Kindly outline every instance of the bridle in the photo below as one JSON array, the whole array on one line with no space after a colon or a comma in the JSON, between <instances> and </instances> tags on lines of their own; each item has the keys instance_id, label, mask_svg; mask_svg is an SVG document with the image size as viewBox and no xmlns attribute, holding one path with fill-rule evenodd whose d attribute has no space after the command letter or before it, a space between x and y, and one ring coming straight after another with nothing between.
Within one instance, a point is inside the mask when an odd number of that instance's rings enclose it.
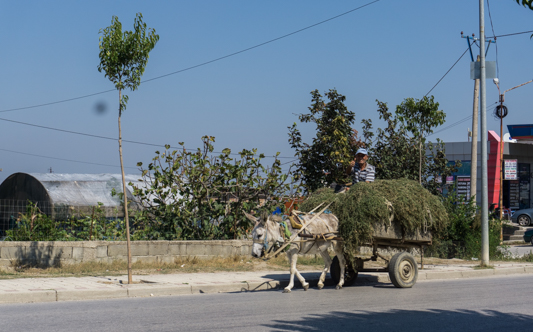
<instances>
[{"instance_id":1,"label":"bridle","mask_svg":"<svg viewBox=\"0 0 533 332\"><path fill-rule=\"evenodd\" d=\"M289 228L285 221L278 222L279 226L280 237L284 240L279 242L279 239L269 241L268 237L269 229L268 227L270 219L268 217L263 226L265 231L263 240L257 240L253 239L253 243L261 243L263 246L263 256L265 256L273 251L273 249L276 249L282 246L285 242L287 240L285 230Z\"/></svg>"}]
</instances>

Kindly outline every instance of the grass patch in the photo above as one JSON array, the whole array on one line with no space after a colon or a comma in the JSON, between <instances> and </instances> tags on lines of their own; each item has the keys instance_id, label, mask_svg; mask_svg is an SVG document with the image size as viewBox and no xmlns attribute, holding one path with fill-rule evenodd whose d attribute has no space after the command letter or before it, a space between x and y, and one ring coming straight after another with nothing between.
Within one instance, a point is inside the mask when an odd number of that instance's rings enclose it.
<instances>
[{"instance_id":1,"label":"grass patch","mask_svg":"<svg viewBox=\"0 0 533 332\"><path fill-rule=\"evenodd\" d=\"M289 270L287 255L281 255L268 261L265 261L247 256L240 256L236 255L229 257L217 257L206 259L195 257L180 257L169 263L149 263L137 262L132 265L133 274L137 275L160 274L193 273L236 272L271 270ZM89 262L76 264L64 264L48 267L35 264L23 264L15 261L7 270L0 270L0 279L7 279L37 277L73 277L96 276L118 276L127 274L127 262L121 261L114 261L110 263ZM322 270L323 264L321 256L299 257L298 264L300 270Z\"/></svg>"},{"instance_id":2,"label":"grass patch","mask_svg":"<svg viewBox=\"0 0 533 332\"><path fill-rule=\"evenodd\" d=\"M479 270L490 269L494 269L494 266L490 265L476 265L472 268L474 268L474 270Z\"/></svg>"}]
</instances>

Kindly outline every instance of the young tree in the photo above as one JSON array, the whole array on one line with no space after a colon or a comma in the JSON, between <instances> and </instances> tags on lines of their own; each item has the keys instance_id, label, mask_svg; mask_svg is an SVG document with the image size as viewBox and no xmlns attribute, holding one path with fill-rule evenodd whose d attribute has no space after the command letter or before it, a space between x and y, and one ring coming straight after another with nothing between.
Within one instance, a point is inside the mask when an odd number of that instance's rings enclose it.
<instances>
[{"instance_id":1,"label":"young tree","mask_svg":"<svg viewBox=\"0 0 533 332\"><path fill-rule=\"evenodd\" d=\"M399 120L405 124L405 129L411 133L416 141L418 141L419 151L419 183L422 184L422 166L425 155L425 146L426 136L432 133L434 128L444 123L446 115L442 110L439 110L439 104L434 102L434 96L428 97L424 97L420 100L409 98L405 99L396 109L396 114Z\"/></svg>"},{"instance_id":2,"label":"young tree","mask_svg":"<svg viewBox=\"0 0 533 332\"><path fill-rule=\"evenodd\" d=\"M344 103L346 98L334 89L324 93L329 100L326 104L318 90L311 91L312 104L309 108L310 114L299 114L299 122L306 123L312 122L316 124L316 134L311 144L303 142L296 123L289 127L289 142L294 149L299 160L295 173L298 180L302 181L303 186L307 192L311 192L323 186L334 182L343 183L349 182L345 170L349 163L354 158L356 150L363 144L357 139L357 132L353 130L351 126L355 119L355 113L347 109Z\"/></svg>"},{"instance_id":3,"label":"young tree","mask_svg":"<svg viewBox=\"0 0 533 332\"><path fill-rule=\"evenodd\" d=\"M128 100L128 95L122 95L122 89L129 89L134 92L141 83L141 76L143 75L149 57L149 53L155 46L159 38L154 29L147 29L146 23L143 22L141 13L137 13L134 23L134 31L122 31L122 25L116 16L112 16L112 23L109 27L100 30L99 52L100 62L97 70L100 72L104 71L106 76L115 86L119 93L119 113L118 118L119 140L119 152L123 186L124 209L127 238L128 264L128 283L132 283L131 266L131 255L128 208L122 150L121 119L122 112L125 111Z\"/></svg>"},{"instance_id":4,"label":"young tree","mask_svg":"<svg viewBox=\"0 0 533 332\"><path fill-rule=\"evenodd\" d=\"M370 161L376 168L376 179L393 179L406 178L414 180L418 178L422 185L434 194L438 194L441 184L438 179L451 174L458 166L448 166L443 143L437 139L437 143L426 142L421 146L418 138L409 134L408 126L404 118L390 112L386 103L377 101L379 117L387 123L385 129L379 128L374 132L371 119L363 119L363 136L369 151ZM420 167L420 154L423 154L422 163Z\"/></svg>"}]
</instances>

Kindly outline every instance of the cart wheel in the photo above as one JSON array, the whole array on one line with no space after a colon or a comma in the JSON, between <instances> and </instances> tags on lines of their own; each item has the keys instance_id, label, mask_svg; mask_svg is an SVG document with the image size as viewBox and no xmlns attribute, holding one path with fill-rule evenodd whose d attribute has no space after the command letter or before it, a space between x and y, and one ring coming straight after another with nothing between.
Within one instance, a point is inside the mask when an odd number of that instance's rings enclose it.
<instances>
[{"instance_id":1,"label":"cart wheel","mask_svg":"<svg viewBox=\"0 0 533 332\"><path fill-rule=\"evenodd\" d=\"M344 286L349 286L353 285L358 275L358 272L354 270L351 266L351 265L347 260L346 264L344 276ZM330 267L330 275L333 280L335 284L338 284L340 279L340 264L337 256L335 256Z\"/></svg>"},{"instance_id":2,"label":"cart wheel","mask_svg":"<svg viewBox=\"0 0 533 332\"><path fill-rule=\"evenodd\" d=\"M416 261L412 255L406 252L402 252L394 255L391 260L389 264L389 276L391 281L395 287L400 288L410 288L416 283L418 274L418 269Z\"/></svg>"}]
</instances>

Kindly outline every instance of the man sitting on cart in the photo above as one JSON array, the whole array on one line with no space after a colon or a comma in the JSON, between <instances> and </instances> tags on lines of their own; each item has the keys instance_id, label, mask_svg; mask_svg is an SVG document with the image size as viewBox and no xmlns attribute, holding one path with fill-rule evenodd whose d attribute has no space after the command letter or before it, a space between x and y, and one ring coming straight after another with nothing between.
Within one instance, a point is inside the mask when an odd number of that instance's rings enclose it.
<instances>
[{"instance_id":1,"label":"man sitting on cart","mask_svg":"<svg viewBox=\"0 0 533 332\"><path fill-rule=\"evenodd\" d=\"M367 162L368 158L368 151L364 148L359 148L356 153L355 159L351 161L346 173L351 176L352 180L352 184L360 182L373 182L375 178L375 167Z\"/></svg>"}]
</instances>

